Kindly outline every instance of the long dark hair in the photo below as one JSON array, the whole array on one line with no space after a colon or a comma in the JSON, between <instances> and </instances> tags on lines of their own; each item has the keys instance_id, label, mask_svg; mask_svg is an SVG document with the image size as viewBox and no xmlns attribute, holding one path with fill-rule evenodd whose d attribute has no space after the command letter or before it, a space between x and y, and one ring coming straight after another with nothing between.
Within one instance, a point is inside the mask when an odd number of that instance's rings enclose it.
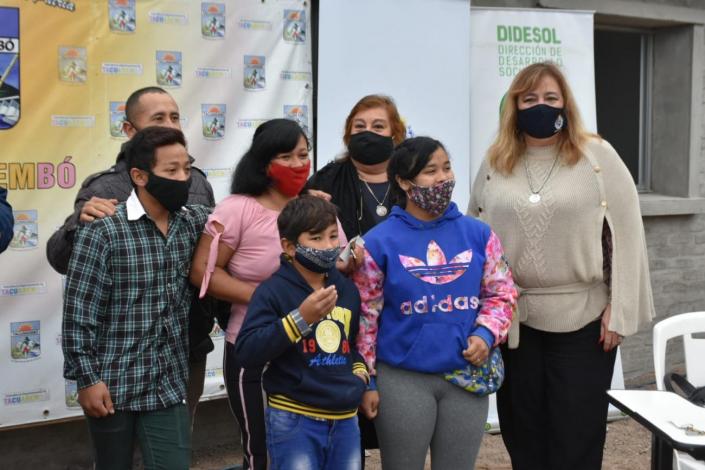
<instances>
[{"instance_id":1,"label":"long dark hair","mask_svg":"<svg viewBox=\"0 0 705 470\"><path fill-rule=\"evenodd\" d=\"M445 148L441 142L429 137L416 137L405 140L395 148L389 161L387 171L390 188L390 193L397 205L404 207L406 204L406 193L399 185L397 177L403 180L413 180L423 169L428 163L433 153L440 148L445 151Z\"/></svg>"},{"instance_id":2,"label":"long dark hair","mask_svg":"<svg viewBox=\"0 0 705 470\"><path fill-rule=\"evenodd\" d=\"M231 194L244 194L252 196L257 196L263 194L271 184L271 180L267 174L267 167L277 154L289 152L295 148L302 136L309 145L308 139L301 127L295 121L281 118L267 121L258 126L254 134L251 146L238 163L232 178L231 189Z\"/></svg>"}]
</instances>

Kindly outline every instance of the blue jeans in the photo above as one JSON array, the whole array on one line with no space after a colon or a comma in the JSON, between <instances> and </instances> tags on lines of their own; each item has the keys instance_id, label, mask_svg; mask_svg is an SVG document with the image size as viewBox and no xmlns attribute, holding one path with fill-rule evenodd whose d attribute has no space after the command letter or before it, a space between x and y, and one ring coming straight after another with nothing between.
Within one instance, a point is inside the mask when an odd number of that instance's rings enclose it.
<instances>
[{"instance_id":1,"label":"blue jeans","mask_svg":"<svg viewBox=\"0 0 705 470\"><path fill-rule=\"evenodd\" d=\"M339 420L319 420L290 412L268 407L266 411L267 445L270 457L271 470L359 470L361 466L360 435L357 417Z\"/></svg>"}]
</instances>

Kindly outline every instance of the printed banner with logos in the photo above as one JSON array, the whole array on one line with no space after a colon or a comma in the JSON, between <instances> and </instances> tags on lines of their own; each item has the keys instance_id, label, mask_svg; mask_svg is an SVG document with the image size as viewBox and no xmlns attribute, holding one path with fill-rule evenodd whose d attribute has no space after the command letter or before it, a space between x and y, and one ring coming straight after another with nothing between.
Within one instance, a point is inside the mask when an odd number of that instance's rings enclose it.
<instances>
[{"instance_id":1,"label":"printed banner with logos","mask_svg":"<svg viewBox=\"0 0 705 470\"><path fill-rule=\"evenodd\" d=\"M594 76L593 26L593 12L531 9L471 8L470 85L470 125L471 175L473 180L489 147L497 134L501 101L518 71L533 63L550 60L559 65L566 76L579 107L586 129L596 133L596 106Z\"/></svg>"},{"instance_id":2,"label":"printed banner with logos","mask_svg":"<svg viewBox=\"0 0 705 470\"><path fill-rule=\"evenodd\" d=\"M520 70L532 63L549 60L559 65L566 76L579 107L584 124L589 131L596 132L596 106L594 76L593 12L531 9L471 8L470 85L470 162L472 182L498 130L500 104L514 77ZM492 395L487 423L487 431L498 431L498 419L495 402ZM624 388L621 358L618 353L611 388ZM619 414L618 410L610 405L609 415Z\"/></svg>"},{"instance_id":3,"label":"printed banner with logos","mask_svg":"<svg viewBox=\"0 0 705 470\"><path fill-rule=\"evenodd\" d=\"M235 0L208 2L188 0L140 0L52 1L0 0L0 185L9 188L9 200L15 212L15 234L9 250L0 255L0 379L0 428L81 415L75 384L62 378L61 325L63 278L51 269L44 255L47 239L72 211L75 196L84 178L111 166L125 138L121 130L125 99L137 88L154 85L166 88L180 106L182 125L197 166L206 171L218 201L228 194L233 167L249 145L255 128L266 119L285 117L296 120L308 131L312 97L310 13L306 0ZM204 400L224 395L222 363L223 333L213 332L216 350L209 355Z\"/></svg>"}]
</instances>

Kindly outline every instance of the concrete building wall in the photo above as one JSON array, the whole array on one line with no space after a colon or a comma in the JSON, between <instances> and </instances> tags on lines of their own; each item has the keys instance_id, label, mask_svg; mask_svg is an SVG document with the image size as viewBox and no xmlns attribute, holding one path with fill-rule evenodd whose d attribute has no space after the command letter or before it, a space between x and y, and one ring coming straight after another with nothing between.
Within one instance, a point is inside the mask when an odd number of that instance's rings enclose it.
<instances>
[{"instance_id":1,"label":"concrete building wall","mask_svg":"<svg viewBox=\"0 0 705 470\"><path fill-rule=\"evenodd\" d=\"M540 8L543 2L540 0L471 0L471 5L476 6L497 7L520 8ZM705 9L702 0L616 0L617 3L622 2L641 4L647 8L654 5L660 5L682 7L697 9ZM606 2L615 2L615 0L578 0L583 5L580 9L587 10L596 9L597 6Z\"/></svg>"},{"instance_id":2,"label":"concrete building wall","mask_svg":"<svg viewBox=\"0 0 705 470\"><path fill-rule=\"evenodd\" d=\"M655 305L657 314L655 321L684 312L705 310L705 215L685 215L683 216L649 217L644 218ZM622 349L622 355L626 380L652 380L653 364L651 330L650 326L626 340ZM669 346L668 362L677 365L683 363L683 355L680 343Z\"/></svg>"}]
</instances>

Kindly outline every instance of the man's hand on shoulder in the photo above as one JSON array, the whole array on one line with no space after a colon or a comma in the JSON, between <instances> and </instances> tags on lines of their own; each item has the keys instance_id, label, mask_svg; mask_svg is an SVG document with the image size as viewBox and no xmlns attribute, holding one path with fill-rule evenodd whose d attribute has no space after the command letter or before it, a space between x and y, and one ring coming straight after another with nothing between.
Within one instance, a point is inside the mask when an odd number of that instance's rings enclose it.
<instances>
[{"instance_id":1,"label":"man's hand on shoulder","mask_svg":"<svg viewBox=\"0 0 705 470\"><path fill-rule=\"evenodd\" d=\"M105 199L94 196L87 201L86 201L81 210L79 220L84 223L94 222L94 220L114 215L116 206L118 203L118 199Z\"/></svg>"}]
</instances>

